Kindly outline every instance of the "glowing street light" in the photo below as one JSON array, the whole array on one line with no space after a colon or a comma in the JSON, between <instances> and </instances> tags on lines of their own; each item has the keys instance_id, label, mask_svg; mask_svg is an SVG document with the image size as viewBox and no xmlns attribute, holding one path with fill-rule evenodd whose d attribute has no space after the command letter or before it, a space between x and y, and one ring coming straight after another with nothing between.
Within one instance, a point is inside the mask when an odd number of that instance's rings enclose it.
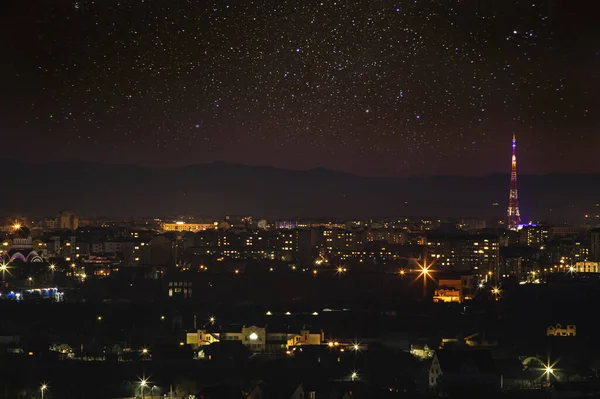
<instances>
[{"instance_id":1,"label":"glowing street light","mask_svg":"<svg viewBox=\"0 0 600 399\"><path fill-rule=\"evenodd\" d=\"M501 291L500 287L495 286L494 288L493 286L491 292L495 299L495 300L499 300L499 298L501 295Z\"/></svg>"},{"instance_id":2,"label":"glowing street light","mask_svg":"<svg viewBox=\"0 0 600 399\"><path fill-rule=\"evenodd\" d=\"M141 378L140 381L140 387L141 395L142 399L144 399L144 388L148 387L148 380L145 378Z\"/></svg>"},{"instance_id":3,"label":"glowing street light","mask_svg":"<svg viewBox=\"0 0 600 399\"><path fill-rule=\"evenodd\" d=\"M358 379L359 377L358 373L356 372L358 371L352 371L351 376L350 376L352 381L354 381Z\"/></svg>"},{"instance_id":4,"label":"glowing street light","mask_svg":"<svg viewBox=\"0 0 600 399\"><path fill-rule=\"evenodd\" d=\"M212 325L214 325L216 321L216 318L214 316L210 316L209 319L209 323Z\"/></svg>"},{"instance_id":5,"label":"glowing street light","mask_svg":"<svg viewBox=\"0 0 600 399\"><path fill-rule=\"evenodd\" d=\"M0 269L2 272L2 277L4 281L5 279L5 275L8 268L7 264L4 263L0 265Z\"/></svg>"},{"instance_id":6,"label":"glowing street light","mask_svg":"<svg viewBox=\"0 0 600 399\"><path fill-rule=\"evenodd\" d=\"M336 274L341 275L343 275L347 270L347 269L341 266L338 266L336 270Z\"/></svg>"},{"instance_id":7,"label":"glowing street light","mask_svg":"<svg viewBox=\"0 0 600 399\"><path fill-rule=\"evenodd\" d=\"M14 230L20 230L22 226L19 222L15 222L12 227L13 227Z\"/></svg>"},{"instance_id":8,"label":"glowing street light","mask_svg":"<svg viewBox=\"0 0 600 399\"><path fill-rule=\"evenodd\" d=\"M41 399L43 399L44 398L44 394L47 389L48 389L48 385L46 383L42 383L41 388L40 386L41 395Z\"/></svg>"},{"instance_id":9,"label":"glowing street light","mask_svg":"<svg viewBox=\"0 0 600 399\"><path fill-rule=\"evenodd\" d=\"M559 370L555 367L559 360L557 360L552 363L551 364L549 357L546 363L545 363L538 359L542 367L538 370L542 371L542 373L541 378L546 377L547 384L548 384L553 376L556 379L558 379L557 375L554 373Z\"/></svg>"},{"instance_id":10,"label":"glowing street light","mask_svg":"<svg viewBox=\"0 0 600 399\"><path fill-rule=\"evenodd\" d=\"M435 262L431 265L427 265L427 260L425 257L424 262L423 266L417 262L417 266L419 267L420 272L417 276L415 280L417 280L422 277L423 281L423 298L425 298L427 294L427 280L431 278L434 282L435 281L432 276L433 270L432 272L431 268Z\"/></svg>"}]
</instances>

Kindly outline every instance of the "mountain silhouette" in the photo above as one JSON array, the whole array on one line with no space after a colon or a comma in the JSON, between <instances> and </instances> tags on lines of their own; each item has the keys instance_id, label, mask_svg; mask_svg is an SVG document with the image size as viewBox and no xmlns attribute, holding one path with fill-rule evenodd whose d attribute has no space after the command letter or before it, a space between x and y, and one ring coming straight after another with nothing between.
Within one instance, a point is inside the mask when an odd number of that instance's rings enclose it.
<instances>
[{"instance_id":1,"label":"mountain silhouette","mask_svg":"<svg viewBox=\"0 0 600 399\"><path fill-rule=\"evenodd\" d=\"M355 218L400 216L479 217L503 217L507 206L509 174L496 174L479 177L444 175L398 178L361 177L320 168L304 171L290 170L266 166L255 166L218 162L171 168L154 168L141 166L72 162L33 164L10 160L0 160L0 165L5 175L0 204L3 215L24 214L32 216L54 215L61 209L72 209L85 217L104 215L115 217L172 215L185 213L218 216L226 214L246 214L266 218L325 217ZM552 174L519 176L521 211L524 220L572 221L581 219L583 214L597 210L596 203L600 202L600 174Z\"/></svg>"}]
</instances>

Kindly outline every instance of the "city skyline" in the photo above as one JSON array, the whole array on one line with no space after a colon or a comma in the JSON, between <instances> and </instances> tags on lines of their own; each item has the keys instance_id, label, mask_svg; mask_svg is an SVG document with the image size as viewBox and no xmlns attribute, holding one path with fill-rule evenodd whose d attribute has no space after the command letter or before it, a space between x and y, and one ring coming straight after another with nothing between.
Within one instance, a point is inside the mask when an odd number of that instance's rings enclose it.
<instances>
[{"instance_id":1,"label":"city skyline","mask_svg":"<svg viewBox=\"0 0 600 399\"><path fill-rule=\"evenodd\" d=\"M298 169L321 167L359 175L403 177L426 174L479 175L507 171L505 141L515 132L519 137L521 156L520 173L600 173L593 149L599 145L597 106L599 52L595 45L599 30L590 12L570 2L542 1L534 4L517 2L422 2L403 4L388 0L371 5L360 2L320 3L217 1L206 7L188 1L175 6L170 2L65 1L40 3L33 7L18 1L8 2L2 26L12 41L3 42L5 59L0 71L7 89L2 94L1 128L6 148L20 148L24 136L28 142L27 151L6 152L4 157L34 162L77 160L168 167L217 161Z\"/></svg>"},{"instance_id":2,"label":"city skyline","mask_svg":"<svg viewBox=\"0 0 600 399\"><path fill-rule=\"evenodd\" d=\"M4 399L158 399L378 399L600 397L600 341L592 307L600 288L600 113L600 28L595 11L578 2L551 0L165 0L3 0L0 15L0 119L2 187L0 201L0 390Z\"/></svg>"}]
</instances>

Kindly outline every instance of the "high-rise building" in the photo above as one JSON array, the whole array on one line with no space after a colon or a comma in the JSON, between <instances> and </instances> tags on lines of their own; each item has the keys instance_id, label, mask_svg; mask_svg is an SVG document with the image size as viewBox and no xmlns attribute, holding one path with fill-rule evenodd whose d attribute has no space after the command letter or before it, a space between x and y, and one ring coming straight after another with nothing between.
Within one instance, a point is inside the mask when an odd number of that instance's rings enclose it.
<instances>
[{"instance_id":1,"label":"high-rise building","mask_svg":"<svg viewBox=\"0 0 600 399\"><path fill-rule=\"evenodd\" d=\"M600 229L596 228L598 229L592 229L590 235L590 259L594 261L600 261Z\"/></svg>"},{"instance_id":2,"label":"high-rise building","mask_svg":"<svg viewBox=\"0 0 600 399\"><path fill-rule=\"evenodd\" d=\"M70 210L62 210L57 216L57 226L59 229L76 230L79 225L79 219L78 215L74 212Z\"/></svg>"},{"instance_id":3,"label":"high-rise building","mask_svg":"<svg viewBox=\"0 0 600 399\"><path fill-rule=\"evenodd\" d=\"M548 227L544 226L531 225L527 225L522 228L520 232L519 242L528 246L536 247L538 248L543 247L546 242L549 241L551 231Z\"/></svg>"},{"instance_id":4,"label":"high-rise building","mask_svg":"<svg viewBox=\"0 0 600 399\"><path fill-rule=\"evenodd\" d=\"M513 133L512 148L511 177L509 197L509 201L507 213L508 219L508 227L513 230L516 230L521 221L519 206L517 183L516 142L516 138Z\"/></svg>"}]
</instances>

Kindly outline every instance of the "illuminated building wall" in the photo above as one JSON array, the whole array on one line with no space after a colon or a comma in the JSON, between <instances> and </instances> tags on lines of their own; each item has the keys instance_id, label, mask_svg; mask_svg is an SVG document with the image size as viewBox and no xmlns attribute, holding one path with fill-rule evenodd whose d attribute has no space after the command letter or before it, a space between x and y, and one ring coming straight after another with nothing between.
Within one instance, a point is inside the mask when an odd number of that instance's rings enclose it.
<instances>
[{"instance_id":1,"label":"illuminated building wall","mask_svg":"<svg viewBox=\"0 0 600 399\"><path fill-rule=\"evenodd\" d=\"M174 223L165 223L161 224L161 229L164 231L175 231L184 232L188 231L195 232L214 228L214 224L210 223L194 223L176 222Z\"/></svg>"},{"instance_id":2,"label":"illuminated building wall","mask_svg":"<svg viewBox=\"0 0 600 399\"><path fill-rule=\"evenodd\" d=\"M57 216L57 227L61 229L76 230L79 226L79 218L77 214L72 211L68 210L62 210Z\"/></svg>"},{"instance_id":3,"label":"illuminated building wall","mask_svg":"<svg viewBox=\"0 0 600 399\"><path fill-rule=\"evenodd\" d=\"M561 324L557 324L556 326L551 326L547 328L547 336L562 337L572 337L576 336L576 325L567 325L563 328Z\"/></svg>"},{"instance_id":4,"label":"illuminated building wall","mask_svg":"<svg viewBox=\"0 0 600 399\"><path fill-rule=\"evenodd\" d=\"M593 261L583 261L579 262L575 262L574 266L574 272L579 273L598 273L600 272L599 267L599 262Z\"/></svg>"},{"instance_id":5,"label":"illuminated building wall","mask_svg":"<svg viewBox=\"0 0 600 399\"><path fill-rule=\"evenodd\" d=\"M315 333L308 330L302 330L298 333L293 333L274 331L268 331L265 327L249 326L247 327L237 328L227 327L222 331L209 331L205 329L198 330L196 334L191 333L187 334L187 339L188 343L199 347L209 345L215 342L226 341L237 341L248 347L251 352L258 353L264 352L273 353L279 353L283 352L291 347L306 345L320 345L324 344L324 332Z\"/></svg>"}]
</instances>

